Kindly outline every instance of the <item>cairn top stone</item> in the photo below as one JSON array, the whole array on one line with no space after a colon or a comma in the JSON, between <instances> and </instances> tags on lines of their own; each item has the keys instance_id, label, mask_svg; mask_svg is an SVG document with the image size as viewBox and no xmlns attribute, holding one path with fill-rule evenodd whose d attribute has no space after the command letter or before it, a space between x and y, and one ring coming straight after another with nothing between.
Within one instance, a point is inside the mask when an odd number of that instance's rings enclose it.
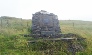
<instances>
[{"instance_id":1,"label":"cairn top stone","mask_svg":"<svg viewBox=\"0 0 92 55\"><path fill-rule=\"evenodd\" d=\"M44 14L55 15L55 14L47 12L48 11L42 10L35 13L36 14Z\"/></svg>"}]
</instances>

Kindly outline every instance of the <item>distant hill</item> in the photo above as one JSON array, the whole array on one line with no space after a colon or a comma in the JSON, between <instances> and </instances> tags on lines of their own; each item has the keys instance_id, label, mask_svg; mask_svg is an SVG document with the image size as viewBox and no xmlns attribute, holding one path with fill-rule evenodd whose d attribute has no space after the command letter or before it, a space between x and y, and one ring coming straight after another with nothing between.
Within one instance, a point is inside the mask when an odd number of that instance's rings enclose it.
<instances>
[{"instance_id":1,"label":"distant hill","mask_svg":"<svg viewBox=\"0 0 92 55\"><path fill-rule=\"evenodd\" d=\"M26 29L31 26L31 20L22 19L22 18L16 18L16 17L8 17L8 16L2 16L0 17L0 28L1 30L0 30L0 33L6 33L7 34L8 33L9 34L9 33L17 34L15 33L17 29L17 31L20 31ZM20 33L23 33L23 32L20 32ZM24 31L24 32L26 32ZM7 31L6 30L7 30ZM18 33L18 32L17 32Z\"/></svg>"},{"instance_id":2,"label":"distant hill","mask_svg":"<svg viewBox=\"0 0 92 55\"><path fill-rule=\"evenodd\" d=\"M16 19L16 18L17 17L13 17L5 16L1 16L0 19ZM21 19L22 18L17 18L17 19Z\"/></svg>"}]
</instances>

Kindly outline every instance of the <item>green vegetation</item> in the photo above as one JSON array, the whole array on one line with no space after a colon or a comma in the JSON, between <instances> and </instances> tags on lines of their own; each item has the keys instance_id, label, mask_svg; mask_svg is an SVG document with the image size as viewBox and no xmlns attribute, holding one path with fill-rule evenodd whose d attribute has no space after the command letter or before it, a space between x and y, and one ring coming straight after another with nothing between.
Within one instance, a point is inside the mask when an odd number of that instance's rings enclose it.
<instances>
[{"instance_id":1,"label":"green vegetation","mask_svg":"<svg viewBox=\"0 0 92 55\"><path fill-rule=\"evenodd\" d=\"M31 37L24 37L20 34L29 34L31 30L30 31L31 24L31 20L27 20L19 18L12 17L8 17L4 16L5 17L1 17L0 20L0 55L51 55L49 54L56 55L65 55L70 54L70 55L72 54L68 52L66 48L67 48L67 43L66 43L63 41L59 41L55 42L51 41L40 42L34 43L29 43L26 41L34 39ZM86 47L85 50L82 52L77 52L76 55L92 55L92 22L88 21L72 20L60 20L60 26L63 34L66 33L72 33L80 35L85 38L86 38L87 49Z\"/></svg>"}]
</instances>

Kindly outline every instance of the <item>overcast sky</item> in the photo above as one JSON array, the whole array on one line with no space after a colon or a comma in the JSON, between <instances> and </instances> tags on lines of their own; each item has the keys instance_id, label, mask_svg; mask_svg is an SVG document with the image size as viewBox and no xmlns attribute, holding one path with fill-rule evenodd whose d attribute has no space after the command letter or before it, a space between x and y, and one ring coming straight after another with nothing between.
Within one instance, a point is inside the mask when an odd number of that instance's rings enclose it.
<instances>
[{"instance_id":1,"label":"overcast sky","mask_svg":"<svg viewBox=\"0 0 92 55\"><path fill-rule=\"evenodd\" d=\"M31 19L32 18L32 14L36 12L41 10L45 10L51 13L53 13L57 15L58 15L58 19L65 20L70 20L68 19L73 20L79 20L92 21L92 0L0 0L0 16L8 16L21 18L26 19Z\"/></svg>"}]
</instances>

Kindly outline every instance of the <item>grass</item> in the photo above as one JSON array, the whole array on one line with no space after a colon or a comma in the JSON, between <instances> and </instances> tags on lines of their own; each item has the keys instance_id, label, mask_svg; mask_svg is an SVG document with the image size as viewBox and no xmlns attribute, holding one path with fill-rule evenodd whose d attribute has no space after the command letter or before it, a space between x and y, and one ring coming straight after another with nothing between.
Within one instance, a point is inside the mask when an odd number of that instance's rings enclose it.
<instances>
[{"instance_id":1,"label":"grass","mask_svg":"<svg viewBox=\"0 0 92 55\"><path fill-rule=\"evenodd\" d=\"M44 52L45 54L47 50L48 55L49 55L50 51L50 50L48 49L52 47L53 51L55 49L56 51L58 47L59 49L61 45L62 47L59 52L58 50L57 53L53 53L53 55L66 55L66 52L68 52L63 50L65 49L66 51L66 48L63 47L67 47L65 43L62 42L54 43L47 41L43 43L43 42L38 43L40 44L36 43L32 44L27 43L27 41L33 39L30 37L27 38L20 35L18 34L28 34L31 32L28 32L28 28L31 27L31 20L27 20L19 18L10 17L2 18L1 16L0 21L0 55L45 55ZM87 47L84 52L77 52L76 55L92 55L92 23L91 21L87 21L73 20L60 20L60 27L63 34L66 33L74 33L80 35L85 38L86 38L87 46ZM46 50L42 51L40 51L40 49L44 49L47 48ZM34 47L36 49L38 49L38 51L34 50L36 51L33 51ZM2 20L4 22L1 22L1 18ZM43 45L47 44L46 45L46 46ZM43 48L40 47L42 46Z\"/></svg>"}]
</instances>

